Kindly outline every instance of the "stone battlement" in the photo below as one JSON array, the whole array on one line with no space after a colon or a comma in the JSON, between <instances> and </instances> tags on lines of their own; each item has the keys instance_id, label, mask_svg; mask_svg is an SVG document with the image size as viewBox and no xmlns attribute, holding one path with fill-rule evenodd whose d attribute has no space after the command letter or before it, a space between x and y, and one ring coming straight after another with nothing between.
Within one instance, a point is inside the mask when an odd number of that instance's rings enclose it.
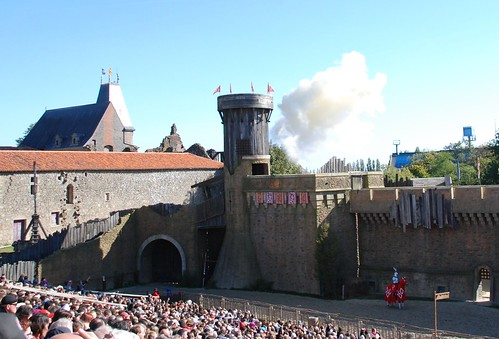
<instances>
[{"instance_id":1,"label":"stone battlement","mask_svg":"<svg viewBox=\"0 0 499 339\"><path fill-rule=\"evenodd\" d=\"M370 188L378 188L383 187L383 177L381 172L348 172L344 173L330 173L310 174L288 175L269 175L249 176L245 178L243 188L245 192L266 191L278 191L282 192L291 191L301 191L316 192L345 191L353 189Z\"/></svg>"},{"instance_id":2,"label":"stone battlement","mask_svg":"<svg viewBox=\"0 0 499 339\"><path fill-rule=\"evenodd\" d=\"M354 190L350 194L350 211L353 213L389 213L392 205L394 201L398 201L402 190L405 193L417 196L422 196L427 190L436 190L436 192L452 202L453 213L499 213L499 186L494 185L492 186L472 186L417 188L410 187L396 188L383 188Z\"/></svg>"}]
</instances>

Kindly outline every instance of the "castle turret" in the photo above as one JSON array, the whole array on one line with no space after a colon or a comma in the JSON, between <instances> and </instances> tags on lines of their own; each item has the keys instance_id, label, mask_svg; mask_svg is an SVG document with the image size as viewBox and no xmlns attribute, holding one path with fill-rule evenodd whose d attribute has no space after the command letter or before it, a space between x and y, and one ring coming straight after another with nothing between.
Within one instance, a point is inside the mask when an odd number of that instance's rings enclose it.
<instances>
[{"instance_id":1,"label":"castle turret","mask_svg":"<svg viewBox=\"0 0 499 339\"><path fill-rule=\"evenodd\" d=\"M250 232L246 198L243 191L243 181L249 175L270 175L270 163L268 129L268 125L273 108L273 96L258 94L232 94L218 97L218 110L224 126L224 172L226 223L226 233L223 245L218 259L213 278L217 286L221 288L248 288L262 277L257 263L255 249Z\"/></svg>"},{"instance_id":2,"label":"castle turret","mask_svg":"<svg viewBox=\"0 0 499 339\"><path fill-rule=\"evenodd\" d=\"M268 125L273 108L273 97L268 95L254 94L235 94L233 95L226 95L218 97L218 108L224 127L224 159L225 166L231 175L234 174L235 169L241 164L243 157L260 156L269 156ZM269 174L269 167L262 173L256 174Z\"/></svg>"}]
</instances>

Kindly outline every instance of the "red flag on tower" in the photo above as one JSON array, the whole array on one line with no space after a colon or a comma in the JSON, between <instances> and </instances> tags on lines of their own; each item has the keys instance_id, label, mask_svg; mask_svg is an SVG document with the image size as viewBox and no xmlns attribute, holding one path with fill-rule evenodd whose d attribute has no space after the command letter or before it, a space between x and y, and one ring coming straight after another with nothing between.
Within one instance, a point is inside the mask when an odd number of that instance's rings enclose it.
<instances>
[{"instance_id":1,"label":"red flag on tower","mask_svg":"<svg viewBox=\"0 0 499 339\"><path fill-rule=\"evenodd\" d=\"M219 85L215 90L213 93L213 95L220 92L221 90L221 86Z\"/></svg>"},{"instance_id":2,"label":"red flag on tower","mask_svg":"<svg viewBox=\"0 0 499 339\"><path fill-rule=\"evenodd\" d=\"M270 84L268 82L268 88L267 93L275 92L274 91L274 90Z\"/></svg>"},{"instance_id":3,"label":"red flag on tower","mask_svg":"<svg viewBox=\"0 0 499 339\"><path fill-rule=\"evenodd\" d=\"M251 90L254 94L254 87L252 81L251 84Z\"/></svg>"}]
</instances>

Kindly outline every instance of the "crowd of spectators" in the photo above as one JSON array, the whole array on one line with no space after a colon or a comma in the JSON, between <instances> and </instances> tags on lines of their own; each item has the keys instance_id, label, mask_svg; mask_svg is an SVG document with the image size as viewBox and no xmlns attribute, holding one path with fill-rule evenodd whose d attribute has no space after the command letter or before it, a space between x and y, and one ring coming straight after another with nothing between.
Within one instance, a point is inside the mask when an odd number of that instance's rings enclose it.
<instances>
[{"instance_id":1,"label":"crowd of spectators","mask_svg":"<svg viewBox=\"0 0 499 339\"><path fill-rule=\"evenodd\" d=\"M191 339L274 338L292 339L303 338L309 339L322 338L344 338L355 339L382 338L376 329L363 329L358 333L349 333L331 324L308 324L292 321L268 321L259 319L248 311L222 308L205 308L190 300L172 301L168 298L160 296L158 291L146 296L135 296L116 293L82 292L69 291L62 286L54 287L35 286L24 282L11 282L3 278L0 284L0 339L6 338L10 339L25 338L33 339L104 338L156 339L173 338Z\"/></svg>"}]
</instances>

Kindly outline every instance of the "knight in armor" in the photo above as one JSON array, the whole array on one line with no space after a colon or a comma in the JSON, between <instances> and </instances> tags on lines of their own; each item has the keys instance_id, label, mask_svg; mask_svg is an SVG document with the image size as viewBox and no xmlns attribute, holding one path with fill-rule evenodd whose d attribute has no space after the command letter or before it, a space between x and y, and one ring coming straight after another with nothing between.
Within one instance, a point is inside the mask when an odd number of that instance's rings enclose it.
<instances>
[{"instance_id":1,"label":"knight in armor","mask_svg":"<svg viewBox=\"0 0 499 339\"><path fill-rule=\"evenodd\" d=\"M397 268L393 267L394 271L394 274L392 278L392 283L397 284L398 284L399 281Z\"/></svg>"}]
</instances>

